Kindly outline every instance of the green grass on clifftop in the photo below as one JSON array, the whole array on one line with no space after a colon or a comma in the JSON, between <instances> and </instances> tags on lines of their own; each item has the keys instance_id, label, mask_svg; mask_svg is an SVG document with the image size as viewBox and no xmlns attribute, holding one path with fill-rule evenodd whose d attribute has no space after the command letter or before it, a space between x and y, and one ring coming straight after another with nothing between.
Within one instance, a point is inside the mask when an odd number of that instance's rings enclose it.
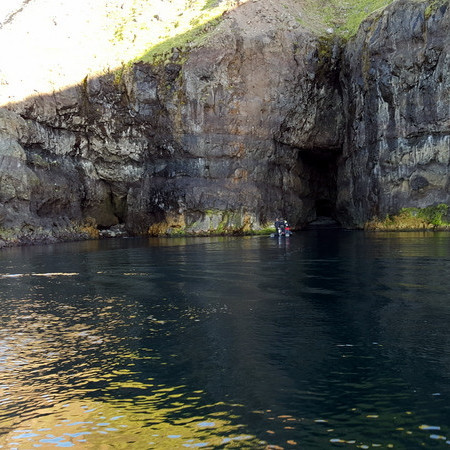
<instances>
[{"instance_id":1,"label":"green grass on clifftop","mask_svg":"<svg viewBox=\"0 0 450 450\"><path fill-rule=\"evenodd\" d=\"M392 0L311 0L305 3L305 8L308 16L313 17L324 24L330 34L334 34L344 38L349 38L357 32L359 26L363 20L375 11L383 8L394 1ZM312 22L307 18L304 22L307 28Z\"/></svg>"},{"instance_id":2,"label":"green grass on clifftop","mask_svg":"<svg viewBox=\"0 0 450 450\"><path fill-rule=\"evenodd\" d=\"M193 0L185 2L186 10L181 8L178 0L171 0L178 9L174 10L176 14L176 20L171 16L171 22L164 28L164 32L155 38L153 45L149 45L146 51L135 59L148 62L164 61L164 55L168 55L173 48L184 49L188 46L199 45L216 26L220 22L224 11L235 8L245 7L246 0L241 0L241 6L235 6L237 2L233 0L222 1L204 0ZM362 21L369 15L375 11L381 9L394 1L392 0L285 0L279 0L287 9L288 3L300 5L302 12L301 16L293 18L307 29L319 35L324 33L330 35L336 35L346 39L355 34ZM118 29L115 35L118 40L124 35L124 30L132 27L122 16ZM130 19L136 20L135 15L129 15ZM263 2L266 0L247 0L250 1ZM136 32L136 24L134 24L132 32Z\"/></svg>"},{"instance_id":3,"label":"green grass on clifftop","mask_svg":"<svg viewBox=\"0 0 450 450\"><path fill-rule=\"evenodd\" d=\"M235 7L237 0L129 0L124 6L111 9L108 16L108 25L113 36L111 42L118 50L132 48L141 49L141 54L135 56L134 61L154 62L169 52L175 47L182 50L187 44L191 44L201 38L218 23L218 19L226 11Z\"/></svg>"}]
</instances>

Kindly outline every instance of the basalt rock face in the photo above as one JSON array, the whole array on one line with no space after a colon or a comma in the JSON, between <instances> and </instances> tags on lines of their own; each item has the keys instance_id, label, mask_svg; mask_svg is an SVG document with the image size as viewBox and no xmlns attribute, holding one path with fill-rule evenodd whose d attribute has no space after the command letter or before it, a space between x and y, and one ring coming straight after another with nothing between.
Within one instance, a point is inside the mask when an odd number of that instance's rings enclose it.
<instances>
[{"instance_id":1,"label":"basalt rock face","mask_svg":"<svg viewBox=\"0 0 450 450\"><path fill-rule=\"evenodd\" d=\"M255 9L247 14L229 17L206 48L196 49L190 53L187 63L183 66L181 106L177 104L182 133L179 139L180 146L196 162L198 169L193 191L182 200L194 209L204 210L205 201L209 209L223 211L243 211L257 227L273 220L278 215L289 216L293 226L300 226L315 217L315 201L317 189L322 189L328 196L329 174L318 171L314 177L306 167L310 164L302 158L302 152L316 153L338 149L342 133L342 98L331 74L337 73L337 57L325 59L319 55L320 40L297 27L285 29L278 24L261 27L257 23L262 13L252 1L241 8ZM241 19L249 16L255 18L251 23ZM321 78L326 63L328 77ZM200 187L197 179L207 180Z\"/></svg>"},{"instance_id":2,"label":"basalt rock face","mask_svg":"<svg viewBox=\"0 0 450 450\"><path fill-rule=\"evenodd\" d=\"M121 225L134 234L145 232L152 220L153 210L148 205L155 198L148 180L158 169L158 157L167 160L173 149L167 116L161 103L156 97L156 79L149 68L142 69L139 65L134 68L132 80L118 85L112 75L85 81L82 85L47 96L39 96L3 110L1 118L4 152L2 151L0 200L4 207L3 228L20 230L15 234L28 236L32 239L60 238L90 234L95 237L98 230Z\"/></svg>"},{"instance_id":3,"label":"basalt rock face","mask_svg":"<svg viewBox=\"0 0 450 450\"><path fill-rule=\"evenodd\" d=\"M0 226L3 236L14 242L96 237L99 232L138 234L244 232L262 228L278 215L285 215L294 227L301 227L322 215L330 216L349 227L362 227L368 219L395 211L404 206L422 206L449 201L448 178L449 154L449 10L445 6L432 10L420 2L398 2L364 22L356 38L344 46L334 39L323 40L301 28L298 23L272 19L284 15L283 7L262 0L247 3L228 14L206 44L184 53L175 48L169 61L155 66L139 62L121 74L86 79L82 84L50 95L43 95L0 109Z\"/></svg>"},{"instance_id":4,"label":"basalt rock face","mask_svg":"<svg viewBox=\"0 0 450 450\"><path fill-rule=\"evenodd\" d=\"M267 11L261 9L267 2L250 2L227 16L206 44L183 55L175 48L171 60L157 66L139 63L123 74L85 80L81 85L47 96L39 96L1 110L2 145L0 202L3 207L2 226L27 239L60 238L120 226L130 234L241 232L256 230L272 222L277 215L287 215L294 226L300 226L315 217L315 190L324 191L321 195L330 197L335 179L311 162L311 154L338 150L342 134L342 110L336 71L329 81L326 75L337 68L338 54L324 58L319 55L320 41L295 23L271 22ZM301 158L304 150L309 157Z\"/></svg>"},{"instance_id":5,"label":"basalt rock face","mask_svg":"<svg viewBox=\"0 0 450 450\"><path fill-rule=\"evenodd\" d=\"M402 0L394 3L382 12L371 17L362 24L356 38L346 45L341 79L345 96L345 108L348 114L347 129L338 179L338 208L342 213L341 220L351 226L361 226L367 221L375 217L383 218L388 214L398 212L401 207L424 207L441 203L450 203L449 179L450 145L450 15L449 1L438 6L430 7L427 2L411 2Z\"/></svg>"}]
</instances>

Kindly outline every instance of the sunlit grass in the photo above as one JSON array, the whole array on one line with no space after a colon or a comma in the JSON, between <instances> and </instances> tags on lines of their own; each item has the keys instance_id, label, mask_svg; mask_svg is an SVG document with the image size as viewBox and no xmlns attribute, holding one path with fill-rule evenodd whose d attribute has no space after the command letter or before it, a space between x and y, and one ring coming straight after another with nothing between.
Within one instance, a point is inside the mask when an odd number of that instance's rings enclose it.
<instances>
[{"instance_id":1,"label":"sunlit grass","mask_svg":"<svg viewBox=\"0 0 450 450\"><path fill-rule=\"evenodd\" d=\"M56 91L78 84L85 78L105 74L136 60L151 61L164 61L165 56L174 48L185 50L200 43L219 22L224 12L237 7L237 0L97 0L40 0L23 4L19 1L0 8L0 46L2 50L2 64L0 68L0 104L18 101L28 96ZM304 27L319 34L325 33L347 37L354 33L362 20L373 11L389 4L393 0L298 0L290 3L299 7L302 12L295 19ZM248 0L240 0L239 5L243 7ZM290 10L289 2L281 5ZM13 20L5 22L13 14Z\"/></svg>"},{"instance_id":2,"label":"sunlit grass","mask_svg":"<svg viewBox=\"0 0 450 450\"><path fill-rule=\"evenodd\" d=\"M0 28L0 46L2 50L2 64L0 70L0 104L17 101L31 95L56 91L77 84L87 76L102 75L142 56L148 57L180 42L177 36L184 42L195 38L197 29L201 33L202 27L221 16L223 12L236 6L235 0L216 2L209 0L120 0L77 0L41 0L37 2L30 2L15 15L13 20ZM9 9L2 8L0 22L19 9L17 4Z\"/></svg>"},{"instance_id":3,"label":"sunlit grass","mask_svg":"<svg viewBox=\"0 0 450 450\"><path fill-rule=\"evenodd\" d=\"M308 0L304 3L308 18L316 18L316 22L321 22L326 28L327 32L344 38L348 38L355 34L359 26L364 19L373 12L384 7L393 2L393 0ZM314 28L314 20L305 21L305 27Z\"/></svg>"},{"instance_id":4,"label":"sunlit grass","mask_svg":"<svg viewBox=\"0 0 450 450\"><path fill-rule=\"evenodd\" d=\"M429 206L425 208L402 208L397 214L387 216L384 220L374 219L367 223L365 228L369 230L387 231L398 230L419 230L442 229L450 229L450 224L446 220L449 206L445 204L441 204L433 206Z\"/></svg>"},{"instance_id":5,"label":"sunlit grass","mask_svg":"<svg viewBox=\"0 0 450 450\"><path fill-rule=\"evenodd\" d=\"M182 53L186 46L186 45L193 46L200 43L202 39L207 35L209 30L215 26L218 22L218 18L216 18L206 22L201 21L201 24L191 28L182 33L169 38L157 44L152 46L136 59L135 60L140 60L146 62L157 62L158 60L162 60L175 48L179 49Z\"/></svg>"},{"instance_id":6,"label":"sunlit grass","mask_svg":"<svg viewBox=\"0 0 450 450\"><path fill-rule=\"evenodd\" d=\"M153 56L163 54L172 47L183 46L187 43L191 43L202 34L206 32L225 11L236 6L236 0L229 0L220 2L209 0L165 0L159 9L155 7L155 2L142 2L135 0L126 5L128 9L126 15L121 8L111 12L110 17L114 24L114 37L112 42L115 47L125 49L132 43L133 49L139 47L141 51L132 55L129 60L137 59L151 60ZM135 46L137 40L141 41L141 45Z\"/></svg>"}]
</instances>

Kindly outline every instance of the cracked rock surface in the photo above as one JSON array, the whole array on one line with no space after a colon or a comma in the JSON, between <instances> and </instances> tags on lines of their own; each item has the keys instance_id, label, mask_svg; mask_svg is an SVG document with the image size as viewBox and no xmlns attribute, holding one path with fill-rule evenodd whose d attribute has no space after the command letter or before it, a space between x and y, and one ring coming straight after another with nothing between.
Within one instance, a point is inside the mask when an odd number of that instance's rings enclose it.
<instances>
[{"instance_id":1,"label":"cracked rock surface","mask_svg":"<svg viewBox=\"0 0 450 450\"><path fill-rule=\"evenodd\" d=\"M88 77L73 86L11 103L0 109L0 226L6 241L15 243L129 234L220 233L249 232L269 225L277 215L285 216L294 228L300 228L324 215L347 227L361 227L371 218L392 213L405 206L422 206L450 202L448 182L450 135L449 18L448 2L431 10L427 2L401 0L366 19L355 37L346 44L332 37L324 38L305 30L297 19L302 15L301 2L290 1L284 6L271 0L256 0L229 11L207 40L181 55L175 48L171 57L159 65L136 62L118 78L114 73Z\"/></svg>"}]
</instances>

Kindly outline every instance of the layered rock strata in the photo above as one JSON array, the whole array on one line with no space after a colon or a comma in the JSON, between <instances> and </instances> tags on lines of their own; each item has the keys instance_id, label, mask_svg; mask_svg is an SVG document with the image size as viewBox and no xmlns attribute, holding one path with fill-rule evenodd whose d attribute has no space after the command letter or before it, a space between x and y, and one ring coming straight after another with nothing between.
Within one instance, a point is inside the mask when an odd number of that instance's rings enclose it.
<instances>
[{"instance_id":1,"label":"layered rock strata","mask_svg":"<svg viewBox=\"0 0 450 450\"><path fill-rule=\"evenodd\" d=\"M177 48L163 65L135 64L123 72L85 80L79 85L47 96L41 95L0 109L0 226L5 241L24 242L90 237L111 229L130 234L226 233L255 231L269 225L278 214L287 217L295 228L300 228L323 214L349 227L362 227L369 219L395 212L403 206L425 206L449 201L448 175L450 138L449 19L448 2L431 8L427 2L399 1L365 21L354 39L344 45L334 38L322 39L304 30L296 20L272 21L286 13L281 6L265 0L245 4L228 14L206 43L183 54Z\"/></svg>"},{"instance_id":2,"label":"layered rock strata","mask_svg":"<svg viewBox=\"0 0 450 450\"><path fill-rule=\"evenodd\" d=\"M449 2L420 2L401 0L393 3L383 11L373 15L363 23L355 39L345 46L341 76L342 90L345 96L344 107L348 116L342 156L338 173L338 209L344 213L343 222L351 226L360 226L375 217L383 218L388 214L396 213L401 207L424 207L441 203L450 204L449 178L450 144L450 15Z\"/></svg>"}]
</instances>

